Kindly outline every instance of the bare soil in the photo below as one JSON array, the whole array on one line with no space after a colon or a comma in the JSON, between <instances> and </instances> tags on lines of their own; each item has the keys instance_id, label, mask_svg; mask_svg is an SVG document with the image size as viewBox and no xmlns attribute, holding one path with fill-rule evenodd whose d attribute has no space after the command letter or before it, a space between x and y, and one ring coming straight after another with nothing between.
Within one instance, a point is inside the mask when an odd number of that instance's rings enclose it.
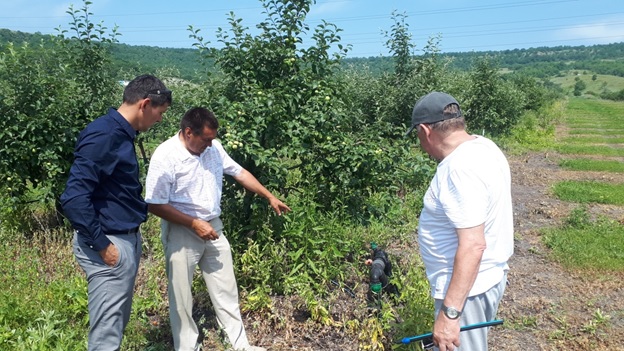
<instances>
[{"instance_id":1,"label":"bare soil","mask_svg":"<svg viewBox=\"0 0 624 351\"><path fill-rule=\"evenodd\" d=\"M577 205L560 201L552 196L551 187L555 182L568 179L597 180L624 183L624 175L595 172L576 172L559 169L558 162L564 156L543 152L509 157L512 175L516 238L514 255L510 262L509 283L499 310L499 318L505 320L504 326L490 328L490 350L524 351L543 350L624 350L624 272L608 273L569 270L561 266L550 257L549 249L542 243L540 229L561 224ZM244 316L251 343L273 350L358 350L357 330L332 326L321 326L310 321L310 316L301 302L295 298L274 298L272 311ZM355 318L364 319L367 314L365 299L367 286L361 282L345 282L346 286L354 287L355 298L345 291L336 286L330 312L337 323ZM624 207L591 204L589 210L594 216L605 215L624 223ZM217 346L209 336L204 342L207 349ZM401 255L403 248L389 248L390 254ZM390 349L390 344L386 342L386 349Z\"/></svg>"}]
</instances>

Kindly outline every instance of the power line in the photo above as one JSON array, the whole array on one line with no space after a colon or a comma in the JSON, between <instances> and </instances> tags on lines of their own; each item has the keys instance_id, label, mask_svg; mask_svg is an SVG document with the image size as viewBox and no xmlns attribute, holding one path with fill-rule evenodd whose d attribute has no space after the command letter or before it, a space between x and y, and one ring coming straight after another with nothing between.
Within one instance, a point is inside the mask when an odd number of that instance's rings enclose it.
<instances>
[{"instance_id":1,"label":"power line","mask_svg":"<svg viewBox=\"0 0 624 351\"><path fill-rule=\"evenodd\" d=\"M485 23L467 23L467 21L442 21L438 23L449 23L448 26L427 27L410 30L413 36L419 35L416 39L423 39L422 33L443 33L442 38L447 39L488 37L535 32L558 31L601 26L616 26L623 22L609 22L598 24L578 25L574 26L566 25L557 26L525 27L509 28L509 24L516 24L537 23L545 21L563 21L573 19L622 14L622 12L608 12L610 13L589 14L573 16L563 16L547 18ZM502 10L578 2L578 0L527 0L505 3L500 3L407 12L407 16L425 16L472 12L483 12L493 10ZM98 18L137 16L148 16L197 13L221 12L253 11L263 10L263 7L241 7L232 9L222 9L183 11L155 12L138 14L134 13L94 15L90 17L94 23ZM382 44L389 39L381 37L385 31L380 30L376 33L350 33L345 30L340 32L343 44L361 45L370 44ZM188 25L184 25L148 26L119 27L120 34L170 32L188 32ZM365 20L371 21L378 20L390 20L392 16L388 15L363 15L359 16L328 18L327 22L335 24L340 28L340 23L346 23ZM178 46L185 43L193 43L192 39L170 40L142 40L124 40L126 44L142 43L140 45L166 46L170 43L174 43ZM212 32L219 27L228 28L228 23L220 24L211 23L203 25L193 25L193 27L207 32ZM48 19L66 17L66 16L32 16L14 17L0 16L0 19ZM326 1L317 5L344 3L350 3L354 1L339 0L335 1ZM321 20L309 20L305 22L313 28L312 24ZM213 40L213 33L208 33L206 40ZM560 42L564 40L553 40L548 42ZM507 28L495 28L498 26L507 26ZM39 27L21 27L25 28L41 28ZM462 30L471 28L476 30ZM447 16L448 19L456 17ZM382 47L380 51L387 50ZM126 39L123 35L120 39Z\"/></svg>"},{"instance_id":2,"label":"power line","mask_svg":"<svg viewBox=\"0 0 624 351\"><path fill-rule=\"evenodd\" d=\"M442 9L421 11L409 12L405 12L406 16L423 16L435 14L447 14L461 12L467 12L500 9L504 9L521 7L552 4L557 3L577 2L580 0L553 0L547 1L538 0L534 1L527 1L512 3L502 4L484 5ZM326 20L330 22L339 21L355 21L375 19L389 19L392 15L367 15L365 16L356 16L340 18L331 18ZM322 22L320 21L311 21L314 22Z\"/></svg>"},{"instance_id":3,"label":"power line","mask_svg":"<svg viewBox=\"0 0 624 351\"><path fill-rule=\"evenodd\" d=\"M527 1L503 4L484 5L433 10L410 12L406 12L406 15L421 16L435 14L444 14L462 12L478 11L496 9L503 9L519 7L554 4L555 3L577 2L580 0L551 0L547 1L539 0ZM181 14L192 14L212 12L224 12L226 13L238 11L253 10L264 10L264 7L244 7L240 8L179 11L155 12L127 13L109 14L95 14L90 17L96 19L102 17L125 17L150 16ZM356 16L340 18L330 18L325 20L329 22L336 21L371 20L372 19L388 19L391 15L366 15L364 16ZM65 15L41 16L0 16L0 19L47 19L64 18L69 17L69 13ZM348 1L334 1L329 3L350 2ZM322 22L322 20L314 20L310 22Z\"/></svg>"},{"instance_id":4,"label":"power line","mask_svg":"<svg viewBox=\"0 0 624 351\"><path fill-rule=\"evenodd\" d=\"M108 14L95 14L91 17L95 18L104 17L124 17L151 16L179 14L192 14L214 12L223 12L228 13L232 11L241 10L259 10L265 8L259 7L249 7L247 8L223 9L197 10L181 11L153 12L130 13ZM62 18L71 17L67 13L66 15L44 16L0 16L0 19L47 19Z\"/></svg>"}]
</instances>

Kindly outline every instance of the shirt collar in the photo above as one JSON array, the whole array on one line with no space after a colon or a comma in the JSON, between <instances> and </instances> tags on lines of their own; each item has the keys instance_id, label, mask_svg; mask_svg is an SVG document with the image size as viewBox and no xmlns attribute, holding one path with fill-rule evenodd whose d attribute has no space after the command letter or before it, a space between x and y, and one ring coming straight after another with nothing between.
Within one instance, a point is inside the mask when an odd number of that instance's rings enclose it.
<instances>
[{"instance_id":1,"label":"shirt collar","mask_svg":"<svg viewBox=\"0 0 624 351\"><path fill-rule=\"evenodd\" d=\"M108 115L112 117L120 126L131 138L133 140L135 139L139 132L135 130L134 129L131 125L115 108L111 107L110 109L109 107Z\"/></svg>"}]
</instances>

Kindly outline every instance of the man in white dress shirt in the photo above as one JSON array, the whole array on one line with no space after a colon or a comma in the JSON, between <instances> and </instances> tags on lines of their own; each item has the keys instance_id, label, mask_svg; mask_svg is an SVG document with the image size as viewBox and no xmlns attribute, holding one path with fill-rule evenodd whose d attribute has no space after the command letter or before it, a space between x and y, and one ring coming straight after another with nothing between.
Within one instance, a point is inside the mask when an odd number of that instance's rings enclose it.
<instances>
[{"instance_id":1,"label":"man in white dress shirt","mask_svg":"<svg viewBox=\"0 0 624 351\"><path fill-rule=\"evenodd\" d=\"M192 307L193 301L191 288L195 267L199 266L209 292L219 325L224 329L233 348L237 350L265 350L260 347L249 345L240 313L238 290L234 274L230 244L223 233L223 225L219 217L221 213L220 205L224 173L230 175L245 188L267 199L277 215L290 211L289 207L273 195L250 173L230 158L217 138L218 122L214 114L205 108L191 108L182 118L180 131L176 135L159 145L151 158L146 183L146 199L149 211L161 218L162 241L165 250L170 317L175 351L191 351L199 349L201 342L196 341L199 335L197 326L192 317Z\"/></svg>"}]
</instances>

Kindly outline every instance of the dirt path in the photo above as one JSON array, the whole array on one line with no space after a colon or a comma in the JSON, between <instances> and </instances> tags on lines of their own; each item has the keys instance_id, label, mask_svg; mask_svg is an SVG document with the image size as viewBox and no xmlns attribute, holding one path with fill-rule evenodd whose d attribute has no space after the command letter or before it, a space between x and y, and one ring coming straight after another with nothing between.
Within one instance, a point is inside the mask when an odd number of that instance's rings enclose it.
<instances>
[{"instance_id":1,"label":"dirt path","mask_svg":"<svg viewBox=\"0 0 624 351\"><path fill-rule=\"evenodd\" d=\"M510 262L509 284L500 309L499 317L506 320L506 328L493 328L490 340L492 350L624 350L624 291L623 274L615 275L593 274L586 272L572 272L563 268L549 259L547 250L541 241L539 229L560 224L576 205L559 201L550 195L550 186L561 179L590 179L622 182L622 176L597 172L572 172L559 169L558 162L561 156L545 153L535 153L527 155L509 158L512 173L516 236L515 253ZM597 205L590 205L590 212L595 215L604 214L621 221L624 217L624 212L621 207Z\"/></svg>"}]
</instances>

